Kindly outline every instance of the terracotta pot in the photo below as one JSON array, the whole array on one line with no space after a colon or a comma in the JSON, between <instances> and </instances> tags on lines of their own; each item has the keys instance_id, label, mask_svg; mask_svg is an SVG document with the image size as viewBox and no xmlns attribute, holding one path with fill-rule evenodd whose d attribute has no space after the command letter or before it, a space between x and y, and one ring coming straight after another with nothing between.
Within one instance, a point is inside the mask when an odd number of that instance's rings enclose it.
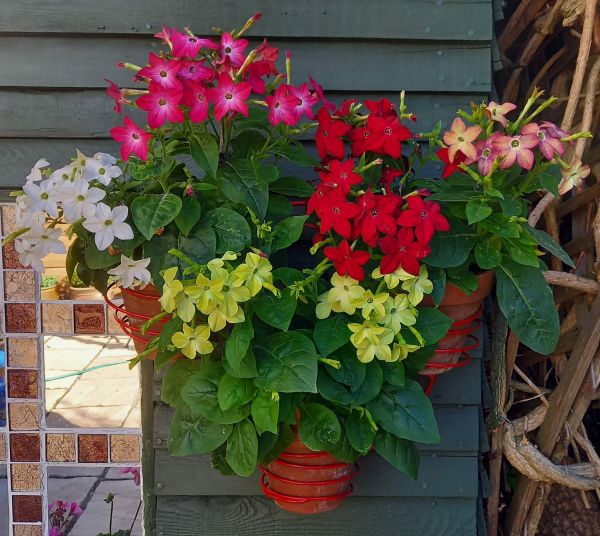
<instances>
[{"instance_id":1,"label":"terracotta pot","mask_svg":"<svg viewBox=\"0 0 600 536\"><path fill-rule=\"evenodd\" d=\"M490 271L477 275L478 285L476 291L468 295L452 284L448 284L439 307L441 311L454 320L449 332L438 344L435 355L429 360L426 366L420 373L429 376L436 375L450 370L456 366L462 356L480 344L474 333L479 327L484 299L490 294L494 279L494 273ZM426 305L433 305L433 300L429 296L422 302Z\"/></svg>"}]
</instances>

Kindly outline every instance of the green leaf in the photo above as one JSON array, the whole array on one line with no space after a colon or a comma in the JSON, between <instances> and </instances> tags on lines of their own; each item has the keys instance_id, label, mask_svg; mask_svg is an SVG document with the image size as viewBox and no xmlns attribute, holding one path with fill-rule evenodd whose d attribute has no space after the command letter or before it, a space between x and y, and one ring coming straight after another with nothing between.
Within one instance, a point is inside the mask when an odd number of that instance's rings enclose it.
<instances>
[{"instance_id":1,"label":"green leaf","mask_svg":"<svg viewBox=\"0 0 600 536\"><path fill-rule=\"evenodd\" d=\"M449 218L450 228L450 232L436 233L431 240L430 245L432 252L425 258L425 262L432 266L442 268L459 266L464 263L467 259L471 250L477 241L478 237L476 231L459 220L453 218Z\"/></svg>"},{"instance_id":2,"label":"green leaf","mask_svg":"<svg viewBox=\"0 0 600 536\"><path fill-rule=\"evenodd\" d=\"M344 406L350 406L354 403L354 398L344 386L343 384L336 382L324 368L319 368L317 379L317 390L322 397L336 404Z\"/></svg>"},{"instance_id":3,"label":"green leaf","mask_svg":"<svg viewBox=\"0 0 600 536\"><path fill-rule=\"evenodd\" d=\"M215 450L211 454L211 467L217 470L225 476L231 476L236 474L226 461L226 445L221 445Z\"/></svg>"},{"instance_id":4,"label":"green leaf","mask_svg":"<svg viewBox=\"0 0 600 536\"><path fill-rule=\"evenodd\" d=\"M305 215L303 216L291 216L277 223L274 228L270 236L271 240L271 253L287 248L298 240L301 236L304 224L309 217Z\"/></svg>"},{"instance_id":5,"label":"green leaf","mask_svg":"<svg viewBox=\"0 0 600 536\"><path fill-rule=\"evenodd\" d=\"M340 362L340 368L336 368L329 365L324 366L329 373L337 382L342 383L354 389L359 389L365 380L367 365L359 361L356 355L356 350L353 345L348 344L329 357Z\"/></svg>"},{"instance_id":6,"label":"green leaf","mask_svg":"<svg viewBox=\"0 0 600 536\"><path fill-rule=\"evenodd\" d=\"M566 264L574 268L576 266L566 251L557 243L554 240L549 234L544 231L536 229L526 224L525 227L540 246L558 258Z\"/></svg>"},{"instance_id":7,"label":"green leaf","mask_svg":"<svg viewBox=\"0 0 600 536\"><path fill-rule=\"evenodd\" d=\"M539 267L539 259L536 253L536 248L535 246L523 243L521 240L517 239L504 238L503 243L506 248L511 259L518 263L526 266L530 266L535 268Z\"/></svg>"},{"instance_id":8,"label":"green leaf","mask_svg":"<svg viewBox=\"0 0 600 536\"><path fill-rule=\"evenodd\" d=\"M295 425L297 421L296 415L298 406L302 401L305 393L297 392L295 393L279 393L279 414L278 421L291 425Z\"/></svg>"},{"instance_id":9,"label":"green leaf","mask_svg":"<svg viewBox=\"0 0 600 536\"><path fill-rule=\"evenodd\" d=\"M227 208L221 207L205 213L199 224L212 227L216 235L216 254L222 254L228 251L239 252L251 242L251 235L250 228L247 222L239 213Z\"/></svg>"},{"instance_id":10,"label":"green leaf","mask_svg":"<svg viewBox=\"0 0 600 536\"><path fill-rule=\"evenodd\" d=\"M258 375L255 358L250 344L254 336L254 332L250 320L235 325L225 342L224 355L224 365L226 370L234 376L245 378L253 378Z\"/></svg>"},{"instance_id":11,"label":"green leaf","mask_svg":"<svg viewBox=\"0 0 600 536\"><path fill-rule=\"evenodd\" d=\"M254 397L256 393L256 389L252 380L243 378L237 378L228 374L224 374L219 382L217 396L220 408L225 412L231 409L237 408L251 401Z\"/></svg>"},{"instance_id":12,"label":"green leaf","mask_svg":"<svg viewBox=\"0 0 600 536\"><path fill-rule=\"evenodd\" d=\"M433 285L433 291L430 295L433 300L435 305L438 306L441 302L443 298L445 292L446 286L446 273L444 269L430 266L426 268L428 268L428 278L432 281Z\"/></svg>"},{"instance_id":13,"label":"green leaf","mask_svg":"<svg viewBox=\"0 0 600 536\"><path fill-rule=\"evenodd\" d=\"M382 367L384 375L384 381L392 385L401 387L405 386L406 376L404 364L401 360L396 362L387 363L383 361L380 366Z\"/></svg>"},{"instance_id":14,"label":"green leaf","mask_svg":"<svg viewBox=\"0 0 600 536\"><path fill-rule=\"evenodd\" d=\"M346 315L341 314L337 314L326 319L317 321L315 325L314 334L314 340L318 349L323 356L329 355L349 342L351 333L347 326L349 319Z\"/></svg>"},{"instance_id":15,"label":"green leaf","mask_svg":"<svg viewBox=\"0 0 600 536\"><path fill-rule=\"evenodd\" d=\"M265 219L269 221L275 221L280 220L288 216L293 212L293 208L289 199L281 195L279 195L273 193L269 197L267 212Z\"/></svg>"},{"instance_id":16,"label":"green leaf","mask_svg":"<svg viewBox=\"0 0 600 536\"><path fill-rule=\"evenodd\" d=\"M356 388L351 389L354 397L354 401L355 405L361 405L371 401L380 393L383 383L383 371L377 362L374 361L367 364L365 377L363 382Z\"/></svg>"},{"instance_id":17,"label":"green leaf","mask_svg":"<svg viewBox=\"0 0 600 536\"><path fill-rule=\"evenodd\" d=\"M245 159L227 162L227 167L222 168L219 180L219 186L224 195L229 198L232 202L248 206L259 219L264 220L266 213L268 204L269 190L268 183L265 178L265 174L261 165Z\"/></svg>"},{"instance_id":18,"label":"green leaf","mask_svg":"<svg viewBox=\"0 0 600 536\"><path fill-rule=\"evenodd\" d=\"M151 241L146 242L143 246L143 256L151 259L148 269L151 274L153 284L158 288L162 288L164 281L160 273L161 271L171 267L179 265L179 260L175 257L169 254L169 250L178 247L178 238L171 234L164 233L162 236L153 236Z\"/></svg>"},{"instance_id":19,"label":"green leaf","mask_svg":"<svg viewBox=\"0 0 600 536\"><path fill-rule=\"evenodd\" d=\"M310 197L314 191L314 188L306 181L300 178L288 176L282 177L270 185L270 191L287 196L305 198Z\"/></svg>"},{"instance_id":20,"label":"green leaf","mask_svg":"<svg viewBox=\"0 0 600 536\"><path fill-rule=\"evenodd\" d=\"M259 445L258 460L261 465L267 465L275 459L291 444L294 439L294 434L291 429L290 426L284 423L279 424L278 434L274 434L267 432L262 433L259 437L258 441Z\"/></svg>"},{"instance_id":21,"label":"green leaf","mask_svg":"<svg viewBox=\"0 0 600 536\"><path fill-rule=\"evenodd\" d=\"M268 390L287 393L298 392L316 392L316 384L318 359L313 343L304 335L293 332L277 333L268 337L255 341L254 349L257 361L259 377L255 379L255 383L258 387Z\"/></svg>"},{"instance_id":22,"label":"green leaf","mask_svg":"<svg viewBox=\"0 0 600 536\"><path fill-rule=\"evenodd\" d=\"M281 292L280 298L270 293L264 292L255 298L253 305L256 315L264 322L271 326L283 331L287 331L296 310L297 301L288 288Z\"/></svg>"},{"instance_id":23,"label":"green leaf","mask_svg":"<svg viewBox=\"0 0 600 536\"><path fill-rule=\"evenodd\" d=\"M213 136L206 132L193 136L190 140L190 150L192 157L201 168L209 175L216 178L219 159L219 148L217 142Z\"/></svg>"},{"instance_id":24,"label":"green leaf","mask_svg":"<svg viewBox=\"0 0 600 536\"><path fill-rule=\"evenodd\" d=\"M371 448L377 432L369 419L368 410L362 408L358 409L353 409L346 419L345 426L347 436L351 446L363 455L367 454Z\"/></svg>"},{"instance_id":25,"label":"green leaf","mask_svg":"<svg viewBox=\"0 0 600 536\"><path fill-rule=\"evenodd\" d=\"M332 445L327 446L325 450L327 452L336 458L336 459L346 463L353 463L359 458L361 454L353 448L348 439L346 431L342 426L341 428L341 432L339 441Z\"/></svg>"},{"instance_id":26,"label":"green leaf","mask_svg":"<svg viewBox=\"0 0 600 536\"><path fill-rule=\"evenodd\" d=\"M539 268L523 266L505 258L496 273L497 279L497 286L496 291L499 305L511 328L517 335L520 341L536 352L546 355L551 353L555 349L559 334L559 321L553 298L552 292Z\"/></svg>"},{"instance_id":27,"label":"green leaf","mask_svg":"<svg viewBox=\"0 0 600 536\"><path fill-rule=\"evenodd\" d=\"M199 361L184 359L186 360L179 360L172 364L168 369L163 380L161 390L161 400L166 403L174 407L181 402L181 391L186 382L197 372L200 367Z\"/></svg>"},{"instance_id":28,"label":"green leaf","mask_svg":"<svg viewBox=\"0 0 600 536\"><path fill-rule=\"evenodd\" d=\"M171 337L177 332L182 330L183 321L179 317L175 316L163 325L160 333L157 354L155 360L155 366L158 371L175 355L180 351L178 350L169 350L168 348L171 344Z\"/></svg>"},{"instance_id":29,"label":"green leaf","mask_svg":"<svg viewBox=\"0 0 600 536\"><path fill-rule=\"evenodd\" d=\"M420 333L427 345L436 343L444 337L454 321L438 309L427 307L419 307L417 321L414 327Z\"/></svg>"},{"instance_id":30,"label":"green leaf","mask_svg":"<svg viewBox=\"0 0 600 536\"><path fill-rule=\"evenodd\" d=\"M416 480L418 476L420 457L419 453L414 443L398 437L382 430L378 432L375 441L376 452L381 456L396 469Z\"/></svg>"},{"instance_id":31,"label":"green leaf","mask_svg":"<svg viewBox=\"0 0 600 536\"><path fill-rule=\"evenodd\" d=\"M187 237L189 233L199 220L201 215L201 207L199 202L193 197L185 196L182 201L182 206L180 212L175 218L175 223L183 235Z\"/></svg>"},{"instance_id":32,"label":"green leaf","mask_svg":"<svg viewBox=\"0 0 600 536\"><path fill-rule=\"evenodd\" d=\"M248 419L245 419L234 426L233 431L227 440L226 457L227 462L237 475L246 477L252 475L256 467L258 454L258 440L256 431L253 425Z\"/></svg>"},{"instance_id":33,"label":"green leaf","mask_svg":"<svg viewBox=\"0 0 600 536\"><path fill-rule=\"evenodd\" d=\"M215 233L210 226L195 226L189 237L179 237L178 244L178 249L185 255L198 264L205 264L216 257L216 247L217 239ZM188 263L182 262L180 263L182 270L188 267Z\"/></svg>"},{"instance_id":34,"label":"green leaf","mask_svg":"<svg viewBox=\"0 0 600 536\"><path fill-rule=\"evenodd\" d=\"M500 251L496 248L491 240L486 240L477 244L474 249L474 253L475 259L479 267L484 270L488 270L496 268L500 263L502 259Z\"/></svg>"},{"instance_id":35,"label":"green leaf","mask_svg":"<svg viewBox=\"0 0 600 536\"><path fill-rule=\"evenodd\" d=\"M411 371L417 372L422 370L425 366L427 362L434 354L438 344L434 344L429 346L426 346L408 354L408 356L403 362L404 366Z\"/></svg>"},{"instance_id":36,"label":"green leaf","mask_svg":"<svg viewBox=\"0 0 600 536\"><path fill-rule=\"evenodd\" d=\"M503 215L509 218L515 216L519 217L524 215L526 204L524 200L520 198L511 196L507 196L500 201L500 206L501 206Z\"/></svg>"},{"instance_id":37,"label":"green leaf","mask_svg":"<svg viewBox=\"0 0 600 536\"><path fill-rule=\"evenodd\" d=\"M168 444L169 451L172 456L185 456L197 454L206 454L216 449L226 441L232 432L232 426L228 425L215 423L196 413L191 409L184 406L179 406L172 419Z\"/></svg>"},{"instance_id":38,"label":"green leaf","mask_svg":"<svg viewBox=\"0 0 600 536\"><path fill-rule=\"evenodd\" d=\"M282 281L286 286L291 286L295 282L300 281L304 279L304 274L300 270L292 268L286 267L280 267L272 271L274 281Z\"/></svg>"},{"instance_id":39,"label":"green leaf","mask_svg":"<svg viewBox=\"0 0 600 536\"><path fill-rule=\"evenodd\" d=\"M441 440L430 400L425 394L419 384L413 380L407 380L405 387L396 387L392 389L384 389L377 398L368 404L368 408L376 422L382 426L385 430L401 438L428 444L439 443Z\"/></svg>"},{"instance_id":40,"label":"green leaf","mask_svg":"<svg viewBox=\"0 0 600 536\"><path fill-rule=\"evenodd\" d=\"M321 404L312 403L300 405L300 418L298 431L300 438L305 445L312 450L317 451L322 451L335 444L340 440L341 432L341 427L337 417L333 411Z\"/></svg>"},{"instance_id":41,"label":"green leaf","mask_svg":"<svg viewBox=\"0 0 600 536\"><path fill-rule=\"evenodd\" d=\"M151 240L154 235L155 231L169 224L179 213L182 206L182 202L180 198L173 194L147 194L136 197L131 204L131 212L134 223L147 240Z\"/></svg>"},{"instance_id":42,"label":"green leaf","mask_svg":"<svg viewBox=\"0 0 600 536\"><path fill-rule=\"evenodd\" d=\"M485 219L492 214L492 208L480 199L473 199L466 204L466 212L467 218L469 225L476 223Z\"/></svg>"},{"instance_id":43,"label":"green leaf","mask_svg":"<svg viewBox=\"0 0 600 536\"><path fill-rule=\"evenodd\" d=\"M297 142L290 142L286 147L275 149L275 153L285 158L291 162L300 166L312 168L318 166L318 162L307 153L305 151L302 145Z\"/></svg>"},{"instance_id":44,"label":"green leaf","mask_svg":"<svg viewBox=\"0 0 600 536\"><path fill-rule=\"evenodd\" d=\"M540 176L540 185L545 189L554 194L555 197L559 198L558 186L562 178L561 174L561 170L560 166L556 164L551 164Z\"/></svg>"},{"instance_id":45,"label":"green leaf","mask_svg":"<svg viewBox=\"0 0 600 536\"><path fill-rule=\"evenodd\" d=\"M276 434L278 429L279 409L279 398L275 392L262 390L261 389L252 402L251 407L251 413L256 429L258 433L269 432Z\"/></svg>"}]
</instances>

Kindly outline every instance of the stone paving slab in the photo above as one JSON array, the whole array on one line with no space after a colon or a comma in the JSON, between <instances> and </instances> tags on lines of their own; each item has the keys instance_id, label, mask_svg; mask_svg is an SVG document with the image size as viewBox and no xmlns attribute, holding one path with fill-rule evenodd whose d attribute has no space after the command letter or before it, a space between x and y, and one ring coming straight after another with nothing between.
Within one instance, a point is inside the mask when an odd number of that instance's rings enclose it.
<instances>
[{"instance_id":1,"label":"stone paving slab","mask_svg":"<svg viewBox=\"0 0 600 536\"><path fill-rule=\"evenodd\" d=\"M121 428L131 410L131 406L124 406L85 407L81 408L60 409L60 412L54 411L47 415L47 419L48 427L53 428L77 427L84 428L94 428L98 427L115 428Z\"/></svg>"}]
</instances>

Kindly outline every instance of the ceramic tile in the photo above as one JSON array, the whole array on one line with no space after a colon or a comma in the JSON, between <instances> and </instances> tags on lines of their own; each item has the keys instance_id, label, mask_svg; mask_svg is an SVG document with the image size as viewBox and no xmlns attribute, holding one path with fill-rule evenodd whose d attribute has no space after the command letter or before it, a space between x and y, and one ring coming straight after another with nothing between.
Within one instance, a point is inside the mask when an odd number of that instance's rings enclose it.
<instances>
[{"instance_id":1,"label":"ceramic tile","mask_svg":"<svg viewBox=\"0 0 600 536\"><path fill-rule=\"evenodd\" d=\"M117 322L115 318L115 312L113 309L107 308L107 330L109 334L114 335L123 335L123 331Z\"/></svg>"},{"instance_id":2,"label":"ceramic tile","mask_svg":"<svg viewBox=\"0 0 600 536\"><path fill-rule=\"evenodd\" d=\"M35 301L35 273L32 271L16 271L8 270L4 272L4 292L6 301Z\"/></svg>"},{"instance_id":3,"label":"ceramic tile","mask_svg":"<svg viewBox=\"0 0 600 536\"><path fill-rule=\"evenodd\" d=\"M73 330L72 323L72 304L42 303L42 329L43 333L64 334L72 334Z\"/></svg>"},{"instance_id":4,"label":"ceramic tile","mask_svg":"<svg viewBox=\"0 0 600 536\"><path fill-rule=\"evenodd\" d=\"M108 462L108 436L97 434L82 434L78 436L79 456L79 463L104 463Z\"/></svg>"},{"instance_id":5,"label":"ceramic tile","mask_svg":"<svg viewBox=\"0 0 600 536\"><path fill-rule=\"evenodd\" d=\"M2 235L6 236L17 230L15 218L15 208L14 204L10 205L3 205L0 210L2 218Z\"/></svg>"},{"instance_id":6,"label":"ceramic tile","mask_svg":"<svg viewBox=\"0 0 600 536\"><path fill-rule=\"evenodd\" d=\"M48 462L76 462L76 438L75 434L46 434L46 458Z\"/></svg>"},{"instance_id":7,"label":"ceramic tile","mask_svg":"<svg viewBox=\"0 0 600 536\"><path fill-rule=\"evenodd\" d=\"M35 333L37 328L36 317L36 306L32 303L5 303L6 321L6 331L9 333Z\"/></svg>"},{"instance_id":8,"label":"ceramic tile","mask_svg":"<svg viewBox=\"0 0 600 536\"><path fill-rule=\"evenodd\" d=\"M75 322L75 334L104 334L106 330L105 311L104 305L100 304L75 304L74 308Z\"/></svg>"},{"instance_id":9,"label":"ceramic tile","mask_svg":"<svg viewBox=\"0 0 600 536\"><path fill-rule=\"evenodd\" d=\"M13 402L9 404L9 430L26 431L39 430L39 411L36 403L31 403Z\"/></svg>"},{"instance_id":10,"label":"ceramic tile","mask_svg":"<svg viewBox=\"0 0 600 536\"><path fill-rule=\"evenodd\" d=\"M12 461L23 462L36 462L40 460L40 440L38 434L18 433L14 433L10 435L10 441L11 457Z\"/></svg>"},{"instance_id":11,"label":"ceramic tile","mask_svg":"<svg viewBox=\"0 0 600 536\"><path fill-rule=\"evenodd\" d=\"M7 458L6 439L6 434L1 432L0 433L0 462L6 462Z\"/></svg>"},{"instance_id":12,"label":"ceramic tile","mask_svg":"<svg viewBox=\"0 0 600 536\"><path fill-rule=\"evenodd\" d=\"M12 503L13 507L13 521L18 522L42 522L42 505L41 496L35 495L14 495Z\"/></svg>"},{"instance_id":13,"label":"ceramic tile","mask_svg":"<svg viewBox=\"0 0 600 536\"><path fill-rule=\"evenodd\" d=\"M8 364L10 367L23 368L38 368L38 363L37 355L38 351L38 340L35 338L8 338Z\"/></svg>"},{"instance_id":14,"label":"ceramic tile","mask_svg":"<svg viewBox=\"0 0 600 536\"><path fill-rule=\"evenodd\" d=\"M18 254L14 245L14 241L2 246L3 264L4 269L21 269L25 268L19 261Z\"/></svg>"},{"instance_id":15,"label":"ceramic tile","mask_svg":"<svg viewBox=\"0 0 600 536\"><path fill-rule=\"evenodd\" d=\"M11 481L11 486L13 491L40 491L41 487L41 473L39 464L23 463L14 463L10 465Z\"/></svg>"},{"instance_id":16,"label":"ceramic tile","mask_svg":"<svg viewBox=\"0 0 600 536\"><path fill-rule=\"evenodd\" d=\"M9 369L8 372L8 398L16 398L37 399L38 395L38 372L34 370Z\"/></svg>"},{"instance_id":17,"label":"ceramic tile","mask_svg":"<svg viewBox=\"0 0 600 536\"><path fill-rule=\"evenodd\" d=\"M42 536L43 530L41 525L29 525L22 524L18 525L13 525L13 536Z\"/></svg>"},{"instance_id":18,"label":"ceramic tile","mask_svg":"<svg viewBox=\"0 0 600 536\"><path fill-rule=\"evenodd\" d=\"M136 435L114 434L116 435L111 435L110 441L111 449L111 462L129 462L136 463L140 461L140 444L139 437Z\"/></svg>"}]
</instances>

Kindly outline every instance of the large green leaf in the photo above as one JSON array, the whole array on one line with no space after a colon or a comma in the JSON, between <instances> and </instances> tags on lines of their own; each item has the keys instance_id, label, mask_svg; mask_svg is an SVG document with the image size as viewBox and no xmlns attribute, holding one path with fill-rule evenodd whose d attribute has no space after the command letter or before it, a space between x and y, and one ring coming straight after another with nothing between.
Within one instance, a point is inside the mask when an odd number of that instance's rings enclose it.
<instances>
[{"instance_id":1,"label":"large green leaf","mask_svg":"<svg viewBox=\"0 0 600 536\"><path fill-rule=\"evenodd\" d=\"M444 269L431 266L428 269L428 278L432 281L433 285L433 291L430 296L433 300L435 305L438 306L441 302L443 298L445 292L446 286L446 272Z\"/></svg>"},{"instance_id":2,"label":"large green leaf","mask_svg":"<svg viewBox=\"0 0 600 536\"><path fill-rule=\"evenodd\" d=\"M350 318L340 313L323 320L319 320L315 323L314 336L314 340L317 347L323 356L327 356L343 346L349 342L351 333L347 326Z\"/></svg>"},{"instance_id":3,"label":"large green leaf","mask_svg":"<svg viewBox=\"0 0 600 536\"><path fill-rule=\"evenodd\" d=\"M197 454L205 454L209 453L224 443L228 438L232 432L232 425L218 424L214 423L185 406L180 406L172 417L168 446L170 454L174 456L185 456Z\"/></svg>"},{"instance_id":4,"label":"large green leaf","mask_svg":"<svg viewBox=\"0 0 600 536\"><path fill-rule=\"evenodd\" d=\"M377 432L377 430L369 418L368 410L362 408L358 408L352 410L346 419L345 426L347 436L349 441L353 448L365 456L371 448Z\"/></svg>"},{"instance_id":5,"label":"large green leaf","mask_svg":"<svg viewBox=\"0 0 600 536\"><path fill-rule=\"evenodd\" d=\"M424 339L427 345L430 345L436 343L444 337L452 324L453 320L439 310L431 307L420 307L418 310L418 315L416 324L414 326Z\"/></svg>"},{"instance_id":6,"label":"large green leaf","mask_svg":"<svg viewBox=\"0 0 600 536\"><path fill-rule=\"evenodd\" d=\"M491 240L486 240L475 245L474 251L475 259L479 267L484 270L489 270L497 267L500 263L502 259L501 253Z\"/></svg>"},{"instance_id":7,"label":"large green leaf","mask_svg":"<svg viewBox=\"0 0 600 536\"><path fill-rule=\"evenodd\" d=\"M318 162L306 152L301 144L297 142L290 142L288 145L282 148L278 148L275 152L279 155L300 166L312 168L318 166Z\"/></svg>"},{"instance_id":8,"label":"large green leaf","mask_svg":"<svg viewBox=\"0 0 600 536\"><path fill-rule=\"evenodd\" d=\"M180 350L169 350L169 346L171 345L171 337L177 332L182 330L183 321L177 316L173 316L168 322L163 325L160 333L157 354L155 360L155 366L158 371ZM191 370L195 370L194 366Z\"/></svg>"},{"instance_id":9,"label":"large green leaf","mask_svg":"<svg viewBox=\"0 0 600 536\"><path fill-rule=\"evenodd\" d=\"M339 421L334 412L321 404L312 403L300 405L300 418L298 431L301 441L312 450L321 451L338 442L341 435L341 429Z\"/></svg>"},{"instance_id":10,"label":"large green leaf","mask_svg":"<svg viewBox=\"0 0 600 536\"><path fill-rule=\"evenodd\" d=\"M88 240L85 244L85 262L88 267L92 269L107 269L120 263L120 255L114 255L109 252L110 248L100 251L97 248L93 240Z\"/></svg>"},{"instance_id":11,"label":"large green leaf","mask_svg":"<svg viewBox=\"0 0 600 536\"><path fill-rule=\"evenodd\" d=\"M228 374L224 374L219 382L217 396L220 408L225 412L232 409L239 407L251 401L254 397L256 393L256 388L251 379L242 378L238 378Z\"/></svg>"},{"instance_id":12,"label":"large green leaf","mask_svg":"<svg viewBox=\"0 0 600 536\"><path fill-rule=\"evenodd\" d=\"M312 195L314 188L307 181L296 177L286 176L279 179L270 185L270 191L281 194L286 196L307 198Z\"/></svg>"},{"instance_id":13,"label":"large green leaf","mask_svg":"<svg viewBox=\"0 0 600 536\"><path fill-rule=\"evenodd\" d=\"M277 434L266 432L262 433L258 440L259 447L258 460L261 465L266 465L278 457L289 445L294 439L294 434L288 424L280 423Z\"/></svg>"},{"instance_id":14,"label":"large green leaf","mask_svg":"<svg viewBox=\"0 0 600 536\"><path fill-rule=\"evenodd\" d=\"M199 220L201 215L201 207L199 202L193 197L189 196L185 196L182 201L182 206L180 212L175 218L175 223L183 235L187 237L189 233Z\"/></svg>"},{"instance_id":15,"label":"large green leaf","mask_svg":"<svg viewBox=\"0 0 600 536\"><path fill-rule=\"evenodd\" d=\"M266 432L277 434L279 413L279 397L277 393L271 391L261 390L252 401L251 408L251 413L256 429L259 434Z\"/></svg>"},{"instance_id":16,"label":"large green leaf","mask_svg":"<svg viewBox=\"0 0 600 536\"><path fill-rule=\"evenodd\" d=\"M376 422L389 432L401 438L429 444L437 443L441 440L431 403L419 384L413 380L407 380L405 387L396 387L392 389L385 388L378 397L368 404L368 408Z\"/></svg>"},{"instance_id":17,"label":"large green leaf","mask_svg":"<svg viewBox=\"0 0 600 536\"><path fill-rule=\"evenodd\" d=\"M367 365L359 361L356 355L356 349L351 343L336 351L330 358L338 361L341 365L337 368L326 364L326 369L329 373L337 382L342 383L354 389L359 389L365 380Z\"/></svg>"},{"instance_id":18,"label":"large green leaf","mask_svg":"<svg viewBox=\"0 0 600 536\"><path fill-rule=\"evenodd\" d=\"M540 269L521 265L505 258L500 266L496 271L497 281L496 291L499 305L511 328L518 336L519 340L533 350L545 355L550 353L555 349L559 334L559 321L553 298L552 291L546 282Z\"/></svg>"},{"instance_id":19,"label":"large green leaf","mask_svg":"<svg viewBox=\"0 0 600 536\"><path fill-rule=\"evenodd\" d=\"M339 383L332 378L325 368L320 367L318 372L317 383L317 390L322 397L336 404L344 406L349 406L353 404L354 398L343 384Z\"/></svg>"},{"instance_id":20,"label":"large green leaf","mask_svg":"<svg viewBox=\"0 0 600 536\"><path fill-rule=\"evenodd\" d=\"M298 240L301 236L304 224L309 216L291 216L279 222L275 225L270 237L271 239L271 253L287 248Z\"/></svg>"},{"instance_id":21,"label":"large green leaf","mask_svg":"<svg viewBox=\"0 0 600 536\"><path fill-rule=\"evenodd\" d=\"M246 159L229 162L222 169L219 178L219 186L224 195L229 198L232 202L248 206L262 221L267 213L269 186L261 165Z\"/></svg>"},{"instance_id":22,"label":"large green leaf","mask_svg":"<svg viewBox=\"0 0 600 536\"><path fill-rule=\"evenodd\" d=\"M297 301L288 288L281 292L280 298L269 292L264 292L254 299L254 310L257 316L264 322L282 331L287 331L296 310Z\"/></svg>"},{"instance_id":23,"label":"large green leaf","mask_svg":"<svg viewBox=\"0 0 600 536\"><path fill-rule=\"evenodd\" d=\"M239 252L251 242L251 233L250 228L247 222L239 213L227 208L221 207L205 213L200 222L202 226L206 225L212 227L216 236L216 253L221 254L227 251Z\"/></svg>"},{"instance_id":24,"label":"large green leaf","mask_svg":"<svg viewBox=\"0 0 600 536\"><path fill-rule=\"evenodd\" d=\"M355 405L362 405L372 400L380 393L383 383L383 372L379 364L375 361L374 361L366 365L365 377L362 383L357 387L352 389L352 393L354 397L354 401Z\"/></svg>"},{"instance_id":25,"label":"large green leaf","mask_svg":"<svg viewBox=\"0 0 600 536\"><path fill-rule=\"evenodd\" d=\"M442 268L459 266L464 263L467 259L471 250L477 241L477 236L474 230L459 220L453 218L449 218L450 228L450 232L436 233L430 242L431 252L425 259L426 263L432 266Z\"/></svg>"},{"instance_id":26,"label":"large green leaf","mask_svg":"<svg viewBox=\"0 0 600 536\"><path fill-rule=\"evenodd\" d=\"M336 458L336 459L346 463L354 463L361 455L358 451L354 449L350 443L345 429L341 426L341 432L339 441L337 443L329 445L324 450Z\"/></svg>"},{"instance_id":27,"label":"large green leaf","mask_svg":"<svg viewBox=\"0 0 600 536\"><path fill-rule=\"evenodd\" d=\"M227 338L225 342L224 357L224 367L234 376L248 378L252 378L257 376L256 364L254 355L250 346L254 336L254 331L250 321L246 320L245 322L236 324Z\"/></svg>"},{"instance_id":28,"label":"large green leaf","mask_svg":"<svg viewBox=\"0 0 600 536\"><path fill-rule=\"evenodd\" d=\"M569 266L574 267L576 266L566 251L557 243L554 240L549 234L544 231L536 229L528 225L525 225L526 228L539 245L546 250Z\"/></svg>"},{"instance_id":29,"label":"large green leaf","mask_svg":"<svg viewBox=\"0 0 600 536\"><path fill-rule=\"evenodd\" d=\"M259 376L255 379L255 383L258 387L268 390L287 393L298 392L316 392L316 385L318 358L313 343L304 335L294 332L278 333L256 341L254 346Z\"/></svg>"},{"instance_id":30,"label":"large green leaf","mask_svg":"<svg viewBox=\"0 0 600 536\"><path fill-rule=\"evenodd\" d=\"M227 442L226 455L226 460L229 465L238 475L247 477L253 473L256 467L258 454L258 438L254 426L247 418L236 424Z\"/></svg>"},{"instance_id":31,"label":"large green leaf","mask_svg":"<svg viewBox=\"0 0 600 536\"><path fill-rule=\"evenodd\" d=\"M180 198L173 194L147 194L136 197L131 204L131 212L134 223L147 240L151 240L156 230L169 224L179 213L182 206L182 202Z\"/></svg>"},{"instance_id":32,"label":"large green leaf","mask_svg":"<svg viewBox=\"0 0 600 536\"><path fill-rule=\"evenodd\" d=\"M217 142L213 136L206 132L193 136L190 141L190 149L192 157L201 168L209 175L213 177L216 177L219 160L219 148Z\"/></svg>"},{"instance_id":33,"label":"large green leaf","mask_svg":"<svg viewBox=\"0 0 600 536\"><path fill-rule=\"evenodd\" d=\"M180 236L178 242L178 249L186 256L198 264L205 264L215 258L217 241L215 233L211 227L207 226L197 225L188 237ZM181 262L181 267L185 268L188 266L186 262Z\"/></svg>"},{"instance_id":34,"label":"large green leaf","mask_svg":"<svg viewBox=\"0 0 600 536\"><path fill-rule=\"evenodd\" d=\"M200 367L199 361L186 359L184 360L179 360L174 363L168 368L162 383L161 390L161 400L166 403L172 406L178 405L181 400L181 391L186 382L197 372Z\"/></svg>"},{"instance_id":35,"label":"large green leaf","mask_svg":"<svg viewBox=\"0 0 600 536\"><path fill-rule=\"evenodd\" d=\"M377 434L375 441L376 452L395 468L409 476L415 481L418 476L420 458L419 453L414 443L398 437L381 429Z\"/></svg>"},{"instance_id":36,"label":"large green leaf","mask_svg":"<svg viewBox=\"0 0 600 536\"><path fill-rule=\"evenodd\" d=\"M466 205L466 212L467 218L469 225L471 225L485 219L492 214L492 208L480 199L474 199L469 201Z\"/></svg>"}]
</instances>

